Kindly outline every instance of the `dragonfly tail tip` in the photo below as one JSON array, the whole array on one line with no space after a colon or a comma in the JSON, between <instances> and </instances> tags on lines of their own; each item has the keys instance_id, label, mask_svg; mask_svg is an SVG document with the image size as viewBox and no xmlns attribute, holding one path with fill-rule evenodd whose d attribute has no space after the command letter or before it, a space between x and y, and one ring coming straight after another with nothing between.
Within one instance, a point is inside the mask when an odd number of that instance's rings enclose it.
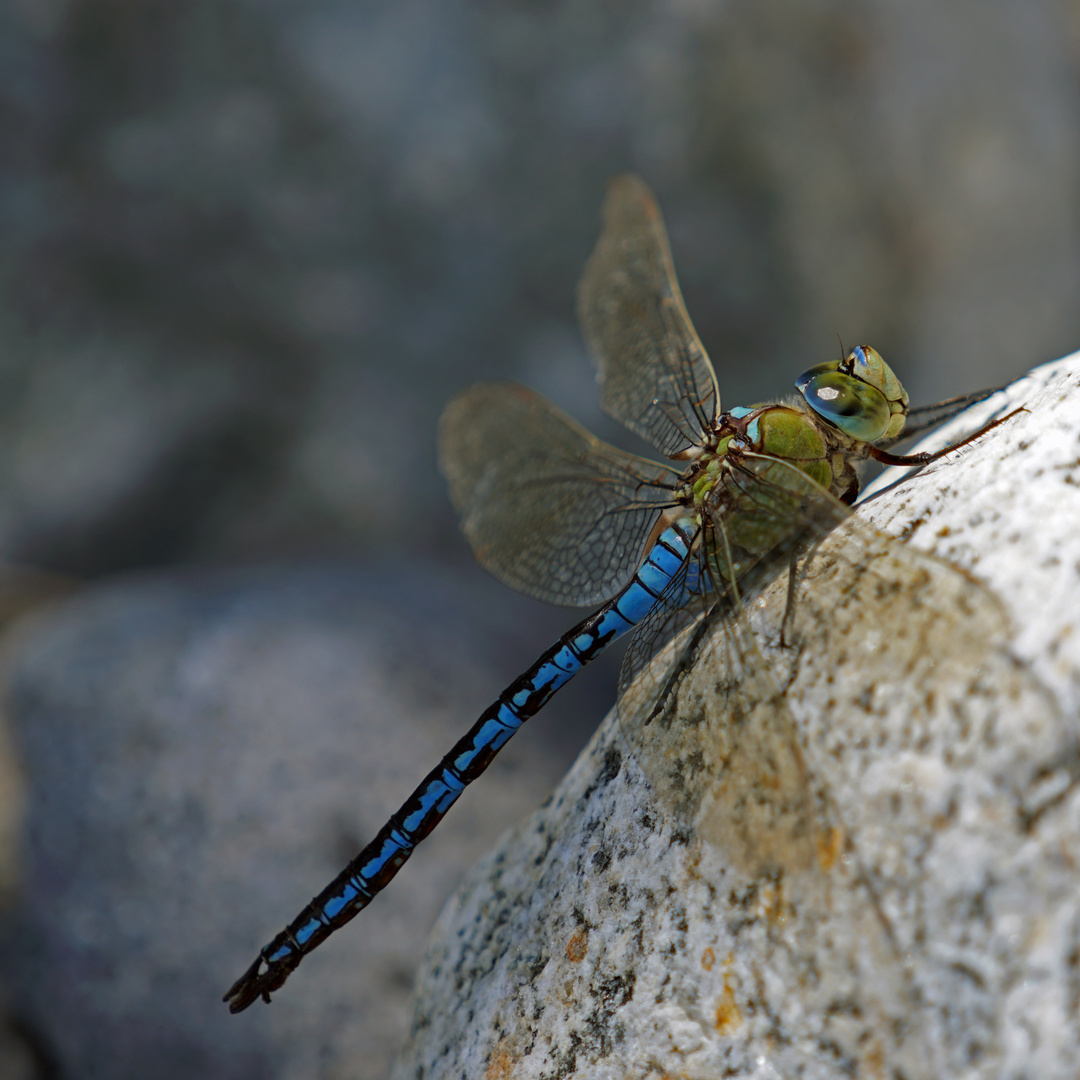
<instances>
[{"instance_id":1,"label":"dragonfly tail tip","mask_svg":"<svg viewBox=\"0 0 1080 1080\"><path fill-rule=\"evenodd\" d=\"M266 974L260 973L263 962L261 955L223 996L222 1001L228 1004L230 1013L236 1014L245 1010L260 997L269 1004L271 1000L269 990L271 989L266 983Z\"/></svg>"}]
</instances>

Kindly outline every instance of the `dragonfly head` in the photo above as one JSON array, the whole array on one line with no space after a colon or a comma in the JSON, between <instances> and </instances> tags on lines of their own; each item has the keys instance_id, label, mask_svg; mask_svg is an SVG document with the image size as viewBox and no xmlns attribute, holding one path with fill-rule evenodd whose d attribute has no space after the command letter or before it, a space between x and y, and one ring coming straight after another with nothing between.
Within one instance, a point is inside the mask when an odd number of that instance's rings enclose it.
<instances>
[{"instance_id":1,"label":"dragonfly head","mask_svg":"<svg viewBox=\"0 0 1080 1080\"><path fill-rule=\"evenodd\" d=\"M857 346L842 360L816 365L799 376L795 385L813 411L828 423L854 439L865 442L896 438L902 431L908 408L908 396L897 378L875 349L867 346Z\"/></svg>"}]
</instances>

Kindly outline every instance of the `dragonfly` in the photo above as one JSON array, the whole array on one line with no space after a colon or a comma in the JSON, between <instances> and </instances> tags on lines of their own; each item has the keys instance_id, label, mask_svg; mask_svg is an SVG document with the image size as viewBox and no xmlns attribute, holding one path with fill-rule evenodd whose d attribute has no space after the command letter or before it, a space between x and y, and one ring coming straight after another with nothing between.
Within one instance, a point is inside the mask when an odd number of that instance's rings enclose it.
<instances>
[{"instance_id":1,"label":"dragonfly","mask_svg":"<svg viewBox=\"0 0 1080 1080\"><path fill-rule=\"evenodd\" d=\"M577 311L598 372L602 408L668 459L660 464L602 442L542 396L518 384L480 384L451 400L439 424L440 463L464 532L481 566L516 590L554 604L600 607L557 640L490 705L350 864L268 943L223 998L235 1014L280 988L302 959L370 903L518 729L615 640L633 631L620 673L617 709L629 742L650 780L676 814L691 820L709 800L713 816L729 816L746 860L790 859L807 834L810 797L789 723L765 725L759 746L742 750L794 775L773 777L774 798L757 798L755 810L704 794L713 783L701 755L670 721L668 703L717 626L727 633L730 680L767 709L784 716L782 697L745 623L744 604L787 570L795 582L800 558L849 517L859 490L859 464L868 458L887 465L922 466L946 456L1006 418L934 453L895 455L888 446L943 421L995 391L983 391L913 410L899 380L874 348L860 345L799 375L791 399L722 411L716 376L683 303L662 218L652 193L640 179L627 175L612 180L604 204L601 234L579 284ZM765 744L787 743L786 756Z\"/></svg>"}]
</instances>

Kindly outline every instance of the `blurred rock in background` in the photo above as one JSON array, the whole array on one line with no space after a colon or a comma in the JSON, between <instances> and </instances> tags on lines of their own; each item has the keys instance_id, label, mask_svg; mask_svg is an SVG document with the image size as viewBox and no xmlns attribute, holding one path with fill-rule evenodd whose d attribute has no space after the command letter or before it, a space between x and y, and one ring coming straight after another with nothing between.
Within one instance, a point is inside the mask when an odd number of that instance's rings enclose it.
<instances>
[{"instance_id":1,"label":"blurred rock in background","mask_svg":"<svg viewBox=\"0 0 1080 1080\"><path fill-rule=\"evenodd\" d=\"M433 463L433 424L447 395L479 377L527 380L591 423L598 418L591 373L574 323L574 284L596 235L604 181L617 170L637 170L654 186L666 213L688 305L717 366L728 403L785 392L800 369L838 352L837 339L874 342L923 401L999 382L1076 345L1080 256L1076 206L1080 177L1074 8L1045 0L982 0L965 5L817 2L489 4L298 0L17 0L7 7L1 36L0 306L0 553L92 575L134 565L376 548L443 554L455 531Z\"/></svg>"},{"instance_id":2,"label":"blurred rock in background","mask_svg":"<svg viewBox=\"0 0 1080 1080\"><path fill-rule=\"evenodd\" d=\"M861 0L509 4L401 0L11 0L0 12L0 558L94 579L150 567L172 606L152 623L181 621L188 563L267 564L266 590L297 561L354 559L385 585L335 647L364 653L349 634L392 609L392 575L403 579L400 620L433 630L418 649L403 628L391 637L414 667L443 670L438 641L453 635L484 677L453 707L447 742L575 613L547 614L485 583L460 538L434 464L434 423L448 395L478 378L513 378L538 388L606 438L623 438L601 414L574 314L574 285L597 234L604 182L617 171L636 170L655 188L668 222L684 293L730 405L787 393L797 373L859 340L877 345L919 403L997 383L1076 347L1080 329L1080 118L1078 9L1064 0L977 0L949 5ZM175 959L160 986L119 952L92 979L135 982L108 998L117 1023L101 1028L64 935L34 924L49 964L11 990L36 1061L58 1063L61 1075L92 1075L84 1054L98 1055L100 1076L147 1075L147 1059L124 1042L147 1016L130 1002L160 996L145 1053L192 1062L207 1076L266 1076L287 1059L242 1048L229 1057L205 1020L167 1037L170 1005L204 984ZM24 646L13 674L38 689L7 704L18 744L63 754L74 708L85 731L86 769L105 768L118 701ZM215 969L205 992L218 994L294 909L283 897L255 914L238 909L190 860L212 858L194 842L169 848L150 876L208 890L221 936L194 947ZM24 860L31 898L44 871L78 855L86 881L107 872L90 856L95 845L145 845L155 826L131 775L107 780L129 800L95 833L41 847L48 756L25 751L31 807ZM377 1075L400 1035L390 1011L375 1024L385 1045L345 1054L358 999L331 993L335 1020L223 1019L249 1032L291 1022L290 1038L327 1049L304 1075ZM128 631L104 638L132 664L130 716L168 713L171 687ZM314 697L292 735L251 736L243 769L271 780L323 705ZM96 644L93 592L50 615L51 633ZM162 748L154 783L185 785L192 820L215 821L196 769L172 774ZM98 956L195 929L171 910L164 928L145 913L140 944L120 932ZM357 962L352 985L392 998L409 980L404 959L388 977ZM443 751L432 742L378 803L388 813ZM528 643L512 659L494 650L483 620L521 623ZM252 838L254 866L310 796L298 784L276 824ZM472 602L425 612L422 585L450 577ZM137 619L144 595L103 582L104 603L120 622ZM374 743L358 695L354 729L342 721L349 763ZM358 816L341 803L342 831L357 841L379 824L374 805ZM552 777L588 732L548 738ZM94 821L92 794L74 786L66 812ZM299 975L270 1015L301 1008ZM434 894L409 931L420 941L438 903ZM205 650L214 648L213 620L194 621ZM231 596L236 583L213 577L199 588ZM122 658L98 650L93 663L115 674ZM598 719L610 694L610 672L590 709ZM326 882L301 870L303 900ZM115 892L87 888L100 906L121 903ZM192 743L211 736L184 712ZM104 906L80 916L99 927ZM134 868L116 889L139 887Z\"/></svg>"},{"instance_id":3,"label":"blurred rock in background","mask_svg":"<svg viewBox=\"0 0 1080 1080\"><path fill-rule=\"evenodd\" d=\"M485 597L438 573L421 574L391 563L373 570L330 563L321 567L207 571L102 585L69 602L63 614L24 624L8 696L19 723L23 760L30 778L23 902L6 923L0 966L12 987L10 1013L63 1065L59 1075L108 1080L123 1077L385 1076L404 1031L406 1000L430 924L462 873L508 826L536 808L560 777L566 759L545 725L532 725L508 746L486 784L467 794L439 831L440 843L424 844L388 892L330 946L312 955L272 1003L234 1018L219 999L268 939L338 872L456 738L464 716L481 711L503 665L519 662L524 640L486 612Z\"/></svg>"}]
</instances>

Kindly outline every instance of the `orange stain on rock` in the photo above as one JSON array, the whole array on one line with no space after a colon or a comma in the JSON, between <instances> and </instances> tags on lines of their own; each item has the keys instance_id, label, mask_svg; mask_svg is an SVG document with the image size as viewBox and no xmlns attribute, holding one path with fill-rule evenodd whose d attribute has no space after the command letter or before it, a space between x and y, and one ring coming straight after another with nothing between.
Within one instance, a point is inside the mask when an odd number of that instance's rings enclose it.
<instances>
[{"instance_id":1,"label":"orange stain on rock","mask_svg":"<svg viewBox=\"0 0 1080 1080\"><path fill-rule=\"evenodd\" d=\"M773 881L763 883L758 893L758 904L761 915L769 921L775 924L780 924L786 921L789 915L789 906L785 896L783 877Z\"/></svg>"},{"instance_id":2,"label":"orange stain on rock","mask_svg":"<svg viewBox=\"0 0 1080 1080\"><path fill-rule=\"evenodd\" d=\"M715 1017L715 1027L722 1034L729 1034L738 1028L742 1021L742 1014L736 1002L729 975L725 975L724 986L717 1002Z\"/></svg>"},{"instance_id":3,"label":"orange stain on rock","mask_svg":"<svg viewBox=\"0 0 1080 1080\"><path fill-rule=\"evenodd\" d=\"M508 1080L512 1075L514 1064L514 1059L507 1049L500 1044L493 1051L485 1071L485 1080Z\"/></svg>"},{"instance_id":4,"label":"orange stain on rock","mask_svg":"<svg viewBox=\"0 0 1080 1080\"><path fill-rule=\"evenodd\" d=\"M843 852L844 846L844 834L842 829L833 826L823 834L815 835L815 843L817 858L820 866L826 871L831 870Z\"/></svg>"},{"instance_id":5,"label":"orange stain on rock","mask_svg":"<svg viewBox=\"0 0 1080 1080\"><path fill-rule=\"evenodd\" d=\"M580 962L586 956L588 938L586 933L580 931L576 931L569 940L566 947L566 954L569 960L574 963Z\"/></svg>"},{"instance_id":6,"label":"orange stain on rock","mask_svg":"<svg viewBox=\"0 0 1080 1080\"><path fill-rule=\"evenodd\" d=\"M700 866L703 856L703 846L700 840L696 840L686 849L686 860L685 867L688 873L695 877Z\"/></svg>"},{"instance_id":7,"label":"orange stain on rock","mask_svg":"<svg viewBox=\"0 0 1080 1080\"><path fill-rule=\"evenodd\" d=\"M862 1075L871 1078L882 1078L885 1074L885 1066L884 1053L882 1047L875 1043L865 1053L862 1060Z\"/></svg>"},{"instance_id":8,"label":"orange stain on rock","mask_svg":"<svg viewBox=\"0 0 1080 1080\"><path fill-rule=\"evenodd\" d=\"M703 953L701 962L704 970L709 971L711 970L715 961L715 954L711 948L706 948Z\"/></svg>"}]
</instances>

